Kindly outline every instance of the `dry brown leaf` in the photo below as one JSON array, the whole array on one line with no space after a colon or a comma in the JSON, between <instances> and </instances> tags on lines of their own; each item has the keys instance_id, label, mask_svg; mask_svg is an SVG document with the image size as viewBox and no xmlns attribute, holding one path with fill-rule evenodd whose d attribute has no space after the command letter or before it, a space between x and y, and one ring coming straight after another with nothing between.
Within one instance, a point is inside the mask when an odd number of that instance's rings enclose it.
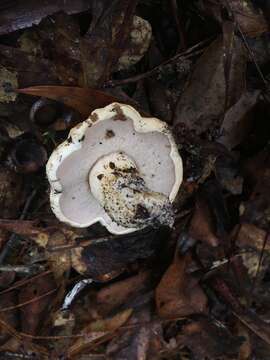
<instances>
[{"instance_id":1,"label":"dry brown leaf","mask_svg":"<svg viewBox=\"0 0 270 360\"><path fill-rule=\"evenodd\" d=\"M248 115L257 103L260 92L261 91L257 90L251 93L246 92L242 94L242 95L238 102L231 107L226 113L221 127L221 136L217 141L221 143L226 146L229 150L233 149L236 145L240 144L247 134L251 127L251 122Z\"/></svg>"},{"instance_id":2,"label":"dry brown leaf","mask_svg":"<svg viewBox=\"0 0 270 360\"><path fill-rule=\"evenodd\" d=\"M19 209L22 203L23 180L21 176L2 165L0 167L0 218L6 219L16 217L18 214ZM0 233L0 250L2 247L8 239L9 235L6 230L0 227L1 228Z\"/></svg>"},{"instance_id":3,"label":"dry brown leaf","mask_svg":"<svg viewBox=\"0 0 270 360\"><path fill-rule=\"evenodd\" d=\"M241 247L245 247L254 249L260 252L263 248L266 237L267 236L267 232L262 229L261 229L255 225L247 223L243 223L240 227L239 231L237 235L236 244ZM270 243L266 241L265 247L265 251L266 251L270 252Z\"/></svg>"},{"instance_id":4,"label":"dry brown leaf","mask_svg":"<svg viewBox=\"0 0 270 360\"><path fill-rule=\"evenodd\" d=\"M143 272L138 275L129 278L121 281L116 282L105 287L98 292L97 297L97 302L99 307L104 311L108 313L119 306L124 304L135 296L139 294L142 290L146 289L150 279L149 273Z\"/></svg>"},{"instance_id":5,"label":"dry brown leaf","mask_svg":"<svg viewBox=\"0 0 270 360\"><path fill-rule=\"evenodd\" d=\"M188 84L178 102L175 113L174 122L175 126L183 126L195 132L200 135L205 133L209 135L215 136L220 127L224 111L225 103L226 87L224 69L224 49L222 39L218 37L207 49L198 61L192 74ZM228 108L237 102L245 88L246 53L242 41L235 37L233 46L227 100Z\"/></svg>"},{"instance_id":6,"label":"dry brown leaf","mask_svg":"<svg viewBox=\"0 0 270 360\"><path fill-rule=\"evenodd\" d=\"M81 41L81 46L82 63L84 68L85 80L85 85L93 87L99 87L110 77L111 73L115 68L128 43L133 22L137 1L123 0L113 2L106 0L101 3L99 2L93 2L92 11L93 19L90 28L85 36ZM106 13L106 21L99 21L103 14Z\"/></svg>"},{"instance_id":7,"label":"dry brown leaf","mask_svg":"<svg viewBox=\"0 0 270 360\"><path fill-rule=\"evenodd\" d=\"M233 312L236 317L248 328L269 345L270 345L270 325L256 314L255 312L250 310L245 310L247 311L237 311Z\"/></svg>"},{"instance_id":8,"label":"dry brown leaf","mask_svg":"<svg viewBox=\"0 0 270 360\"><path fill-rule=\"evenodd\" d=\"M31 54L36 55L35 52L38 52L38 58L42 58L51 61L55 68L56 72L61 84L79 86L84 86L83 77L84 79L83 73L79 43L80 39L80 28L78 23L71 17L64 13L59 13L42 20L39 25L23 33L21 42L22 46L25 45L26 51Z\"/></svg>"},{"instance_id":9,"label":"dry brown leaf","mask_svg":"<svg viewBox=\"0 0 270 360\"><path fill-rule=\"evenodd\" d=\"M238 323L237 326L237 335L245 338L245 340L241 345L239 349L238 360L248 360L251 358L252 354L252 347L250 333L246 327L245 327L240 323Z\"/></svg>"},{"instance_id":10,"label":"dry brown leaf","mask_svg":"<svg viewBox=\"0 0 270 360\"><path fill-rule=\"evenodd\" d=\"M106 351L107 359L110 360L128 359L131 360L144 360L148 359L148 355L151 345L151 340L160 340L159 336L157 323L151 320L149 305L141 309L137 312L133 314L131 318L129 318L127 325L127 330L116 337L108 344Z\"/></svg>"},{"instance_id":11,"label":"dry brown leaf","mask_svg":"<svg viewBox=\"0 0 270 360\"><path fill-rule=\"evenodd\" d=\"M0 45L0 62L2 66L6 68L16 76L18 82L18 86L23 88L24 87L32 86L42 84L59 84L59 78L54 65L51 61L41 58L32 55L15 47ZM14 91L16 89L10 89Z\"/></svg>"},{"instance_id":12,"label":"dry brown leaf","mask_svg":"<svg viewBox=\"0 0 270 360\"><path fill-rule=\"evenodd\" d=\"M214 16L219 23L222 24L224 20L222 16L222 7L227 8L229 13L232 13L235 21L239 26L242 32L245 36L254 37L259 37L263 33L268 31L268 27L267 22L262 12L258 7L255 9L253 0L223 0L219 1L213 0L201 0L201 6L203 11Z\"/></svg>"},{"instance_id":13,"label":"dry brown leaf","mask_svg":"<svg viewBox=\"0 0 270 360\"><path fill-rule=\"evenodd\" d=\"M265 169L262 175L258 180L249 199L241 204L240 208L241 212L241 221L247 223L251 223L267 231L269 230L270 222L270 205L269 201L270 191L270 168L268 163L264 165Z\"/></svg>"},{"instance_id":14,"label":"dry brown leaf","mask_svg":"<svg viewBox=\"0 0 270 360\"><path fill-rule=\"evenodd\" d=\"M67 358L71 358L86 350L89 347L95 343L95 341L100 340L112 332L113 332L119 328L128 320L131 315L133 311L132 309L127 309L110 318L96 321L91 323L84 328L81 333L85 335L74 342L75 343L69 347L66 354Z\"/></svg>"},{"instance_id":15,"label":"dry brown leaf","mask_svg":"<svg viewBox=\"0 0 270 360\"><path fill-rule=\"evenodd\" d=\"M46 255L48 262L56 280L57 281L59 281L59 283L63 282L63 277L65 273L66 272L70 270L71 266L71 256L70 251L62 251L54 252L46 251ZM56 246L68 244L68 243L70 239L62 232L64 231L57 231L56 229L56 231L52 233L48 240L47 246Z\"/></svg>"},{"instance_id":16,"label":"dry brown leaf","mask_svg":"<svg viewBox=\"0 0 270 360\"><path fill-rule=\"evenodd\" d=\"M208 206L202 198L201 200L198 196L195 207L195 211L190 224L189 231L189 235L196 240L208 243L211 246L218 246L219 240L215 234L214 224L214 220Z\"/></svg>"},{"instance_id":17,"label":"dry brown leaf","mask_svg":"<svg viewBox=\"0 0 270 360\"><path fill-rule=\"evenodd\" d=\"M184 325L183 334L179 335L178 340L185 346L191 349L198 359L211 359L211 360L223 358L223 356L228 355L237 355L239 347L243 339L236 337L234 337L223 324L213 322L206 318L202 318L201 320L193 322L185 326Z\"/></svg>"},{"instance_id":18,"label":"dry brown leaf","mask_svg":"<svg viewBox=\"0 0 270 360\"><path fill-rule=\"evenodd\" d=\"M185 273L189 258L187 255L184 257L180 257L176 255L174 260L163 276L156 290L155 296L156 300L157 310L160 316L168 318L183 317L193 314L207 312L207 299L197 280L190 275Z\"/></svg>"},{"instance_id":19,"label":"dry brown leaf","mask_svg":"<svg viewBox=\"0 0 270 360\"><path fill-rule=\"evenodd\" d=\"M57 86L36 86L23 89L18 89L17 92L30 95L44 97L61 102L68 106L73 108L81 114L83 118L87 118L93 110L108 105L113 102L119 102L119 99L106 93L96 90L88 88L73 87Z\"/></svg>"},{"instance_id":20,"label":"dry brown leaf","mask_svg":"<svg viewBox=\"0 0 270 360\"><path fill-rule=\"evenodd\" d=\"M21 317L21 323L22 331L29 334L35 335L42 321L47 317L46 309L47 310L51 302L55 297L56 287L55 283L51 274L46 275L48 276L39 277L30 283L20 291L18 298L19 300L19 304L27 303L20 307Z\"/></svg>"},{"instance_id":21,"label":"dry brown leaf","mask_svg":"<svg viewBox=\"0 0 270 360\"><path fill-rule=\"evenodd\" d=\"M253 5L251 0L227 0L231 11L233 12L235 19L241 30L246 36L253 37L259 36L264 32L268 31L268 25L260 9L255 9ZM227 2L223 1L225 5L225 7Z\"/></svg>"},{"instance_id":22,"label":"dry brown leaf","mask_svg":"<svg viewBox=\"0 0 270 360\"><path fill-rule=\"evenodd\" d=\"M6 230L7 231L16 233L18 235L27 236L31 239L35 241L39 246L45 247L48 243L49 237L52 231L56 231L54 227L53 230L50 228L45 229L38 226L36 221L24 220L8 220L0 219L0 229Z\"/></svg>"},{"instance_id":23,"label":"dry brown leaf","mask_svg":"<svg viewBox=\"0 0 270 360\"><path fill-rule=\"evenodd\" d=\"M15 308L17 301L16 291L11 291L5 293L0 296L0 308L6 308L14 306ZM12 326L13 328L17 328L18 324L19 324L18 317L18 312L16 308L13 309L15 310L1 313L1 319ZM10 336L11 335L7 333L4 328L0 326L0 343L1 345L5 343L6 341Z\"/></svg>"},{"instance_id":24,"label":"dry brown leaf","mask_svg":"<svg viewBox=\"0 0 270 360\"><path fill-rule=\"evenodd\" d=\"M77 1L69 0L48 0L44 1L32 0L26 2L22 0L18 0L16 1L1 2L0 7L1 12L0 21L0 35L4 34L28 27L38 23L43 18L47 16L60 11L64 11L68 14L72 14L84 11L89 10L91 4L83 0L75 0Z\"/></svg>"}]
</instances>

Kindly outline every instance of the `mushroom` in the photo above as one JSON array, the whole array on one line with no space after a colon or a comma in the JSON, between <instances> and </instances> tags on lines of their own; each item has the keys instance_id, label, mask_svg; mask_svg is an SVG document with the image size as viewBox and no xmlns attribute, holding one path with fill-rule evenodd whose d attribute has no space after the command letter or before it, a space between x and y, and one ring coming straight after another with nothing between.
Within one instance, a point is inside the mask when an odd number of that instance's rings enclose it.
<instances>
[{"instance_id":1,"label":"mushroom","mask_svg":"<svg viewBox=\"0 0 270 360\"><path fill-rule=\"evenodd\" d=\"M103 108L93 111L89 118L72 129L69 134L68 139L54 150L47 164L47 175L51 187L50 200L52 209L59 220L76 227L87 227L97 222L101 222L112 234L124 234L136 231L150 225L154 226L165 225L172 226L174 219L172 203L176 196L182 181L182 161L177 149L175 142L167 124L155 118L144 118L131 106L117 103L113 103Z\"/></svg>"}]
</instances>

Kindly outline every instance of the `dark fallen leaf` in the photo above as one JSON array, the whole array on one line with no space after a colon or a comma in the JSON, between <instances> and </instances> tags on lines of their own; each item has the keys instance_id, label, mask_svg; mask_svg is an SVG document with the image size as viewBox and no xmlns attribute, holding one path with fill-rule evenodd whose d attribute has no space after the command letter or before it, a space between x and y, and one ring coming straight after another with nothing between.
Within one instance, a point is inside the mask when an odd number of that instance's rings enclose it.
<instances>
[{"instance_id":1,"label":"dark fallen leaf","mask_svg":"<svg viewBox=\"0 0 270 360\"><path fill-rule=\"evenodd\" d=\"M62 84L78 86L84 86L83 77L84 77L82 68L80 48L79 44L80 40L80 31L79 24L73 19L64 13L59 13L46 18L36 27L25 32L21 38L21 47L24 47L26 51L34 56L36 55L41 58L51 62L54 65L56 73Z\"/></svg>"},{"instance_id":2,"label":"dark fallen leaf","mask_svg":"<svg viewBox=\"0 0 270 360\"><path fill-rule=\"evenodd\" d=\"M206 359L210 359L212 360L222 358L226 355L237 355L238 351L243 339L238 337L234 337L229 331L222 323L214 322L207 318L202 318L201 320L192 322L184 327L183 331L183 335L179 335L178 339L184 345L191 349L194 354L196 359L201 360Z\"/></svg>"},{"instance_id":3,"label":"dark fallen leaf","mask_svg":"<svg viewBox=\"0 0 270 360\"><path fill-rule=\"evenodd\" d=\"M40 277L31 282L20 291L18 298L20 304L27 303L20 308L21 316L21 321L22 331L34 335L42 324L42 322L48 315L47 310L52 301L55 297L56 286L51 273L46 276Z\"/></svg>"},{"instance_id":4,"label":"dark fallen leaf","mask_svg":"<svg viewBox=\"0 0 270 360\"><path fill-rule=\"evenodd\" d=\"M203 11L213 16L222 24L223 20L222 15L222 7L226 7L230 15L232 13L235 21L239 26L241 30L246 36L253 37L259 36L263 33L268 31L268 28L266 20L262 12L259 8L254 6L255 1L249 0L222 0L221 2L217 2L213 0L203 0L201 3Z\"/></svg>"},{"instance_id":5,"label":"dark fallen leaf","mask_svg":"<svg viewBox=\"0 0 270 360\"><path fill-rule=\"evenodd\" d=\"M246 92L242 94L242 95L238 102L231 107L226 113L221 127L221 137L217 140L224 145L230 150L241 143L246 136L251 127L251 120L248 116L250 112L254 107L257 103L260 92L261 91L257 90L251 93Z\"/></svg>"},{"instance_id":6,"label":"dark fallen leaf","mask_svg":"<svg viewBox=\"0 0 270 360\"><path fill-rule=\"evenodd\" d=\"M228 233L232 228L231 219L228 210L224 195L223 196L222 188L219 183L216 179L211 179L206 182L203 186L202 191L202 196L207 200L209 208L210 208L214 218L215 218L217 236L221 238L226 237Z\"/></svg>"},{"instance_id":7,"label":"dark fallen leaf","mask_svg":"<svg viewBox=\"0 0 270 360\"><path fill-rule=\"evenodd\" d=\"M22 205L23 199L22 193L23 189L23 181L22 177L1 164L0 169L0 217L3 219L13 218L17 216L21 205ZM7 240L9 235L4 228L1 228L0 233L0 250L3 245Z\"/></svg>"},{"instance_id":8,"label":"dark fallen leaf","mask_svg":"<svg viewBox=\"0 0 270 360\"><path fill-rule=\"evenodd\" d=\"M248 328L252 331L269 345L270 345L270 325L261 318L254 312L250 310L245 310L247 311L240 312L234 311L234 315Z\"/></svg>"},{"instance_id":9,"label":"dark fallen leaf","mask_svg":"<svg viewBox=\"0 0 270 360\"><path fill-rule=\"evenodd\" d=\"M219 240L215 234L215 222L209 209L207 204L204 199L198 197L196 203L195 207L195 211L192 218L189 229L189 235L196 240L208 243L211 246L218 246Z\"/></svg>"},{"instance_id":10,"label":"dark fallen leaf","mask_svg":"<svg viewBox=\"0 0 270 360\"><path fill-rule=\"evenodd\" d=\"M46 257L51 270L52 270L55 279L58 285L64 284L63 277L64 279L64 274L68 272L71 268L71 256L70 251L66 251L54 252L46 251ZM71 230L68 234L68 228L66 232L61 230L61 228L57 229L54 230L47 239L47 243L44 242L43 244L40 241L39 245L43 246L46 245L46 249L51 247L56 246L68 245L72 240L73 235ZM35 241L38 243L38 240Z\"/></svg>"},{"instance_id":11,"label":"dark fallen leaf","mask_svg":"<svg viewBox=\"0 0 270 360\"><path fill-rule=\"evenodd\" d=\"M198 61L186 88L180 98L177 105L174 118L174 126L183 126L199 135L204 134L211 138L218 135L224 111L225 103L226 83L225 85L224 65L223 61L224 55L223 41L220 37L211 44ZM227 106L230 107L237 102L245 88L245 70L247 61L243 44L238 38L234 38L234 42L227 100Z\"/></svg>"},{"instance_id":12,"label":"dark fallen leaf","mask_svg":"<svg viewBox=\"0 0 270 360\"><path fill-rule=\"evenodd\" d=\"M255 225L253 224L246 223L242 223L239 230L237 235L236 242L237 246L241 247L242 248L250 248L255 250L259 252L264 248L266 252L270 252L270 242L265 242L266 239L267 233L265 230L261 229ZM265 248L264 246L264 242L265 243Z\"/></svg>"},{"instance_id":13,"label":"dark fallen leaf","mask_svg":"<svg viewBox=\"0 0 270 360\"><path fill-rule=\"evenodd\" d=\"M237 335L244 338L245 339L241 345L239 349L239 354L238 356L239 360L249 360L252 355L252 344L251 335L247 328L240 324L241 323L237 324Z\"/></svg>"},{"instance_id":14,"label":"dark fallen leaf","mask_svg":"<svg viewBox=\"0 0 270 360\"><path fill-rule=\"evenodd\" d=\"M122 360L127 359L132 360L147 359L148 354L150 346L150 341L154 338L158 338L157 334L153 333L157 326L156 322L150 322L151 317L150 312L148 308L143 308L137 313L133 314L131 318L127 321L127 326L132 328L124 332L119 336L112 340L107 347L106 354L108 360Z\"/></svg>"},{"instance_id":15,"label":"dark fallen leaf","mask_svg":"<svg viewBox=\"0 0 270 360\"><path fill-rule=\"evenodd\" d=\"M1 320L9 324L14 328L16 328L19 324L18 314L18 310L16 309L17 297L16 291L10 291L0 295L0 308L2 309L12 307L14 307L14 309L10 311L2 312L1 315ZM10 336L1 325L0 330L0 343L1 345L5 343L6 341Z\"/></svg>"},{"instance_id":16,"label":"dark fallen leaf","mask_svg":"<svg viewBox=\"0 0 270 360\"><path fill-rule=\"evenodd\" d=\"M41 19L47 16L60 11L64 11L68 14L73 14L89 10L91 4L84 0L79 0L75 1L69 0L48 0L45 2L43 1L31 0L29 1L17 0L15 1L10 1L6 4L0 3L0 35L12 32L17 30L26 28L39 23Z\"/></svg>"},{"instance_id":17,"label":"dark fallen leaf","mask_svg":"<svg viewBox=\"0 0 270 360\"><path fill-rule=\"evenodd\" d=\"M258 227L267 231L269 230L270 220L270 205L269 201L270 191L270 169L267 165L263 174L259 180L258 180L256 185L248 201L241 203L241 214L242 212L241 220L247 223L251 223L258 226Z\"/></svg>"},{"instance_id":18,"label":"dark fallen leaf","mask_svg":"<svg viewBox=\"0 0 270 360\"><path fill-rule=\"evenodd\" d=\"M254 189L254 188L259 181L263 178L265 172L265 168L269 168L270 166L270 154L268 145L265 145L267 146L253 156L246 159L243 163L243 173L247 182L248 186L252 189Z\"/></svg>"},{"instance_id":19,"label":"dark fallen leaf","mask_svg":"<svg viewBox=\"0 0 270 360\"><path fill-rule=\"evenodd\" d=\"M113 2L106 0L101 3L99 2L94 2L92 8L93 20L90 28L81 43L82 62L85 75L85 83L87 86L100 87L106 79L107 81L111 73L117 64L127 45L133 22L137 1L126 1L122 0Z\"/></svg>"},{"instance_id":20,"label":"dark fallen leaf","mask_svg":"<svg viewBox=\"0 0 270 360\"><path fill-rule=\"evenodd\" d=\"M3 45L0 45L0 62L3 67L7 69L15 75L16 75L19 87L24 87L42 84L59 84L59 78L56 72L56 69L53 63L48 60L36 57L28 53L17 48L12 47ZM8 91L15 91L15 89L11 87Z\"/></svg>"},{"instance_id":21,"label":"dark fallen leaf","mask_svg":"<svg viewBox=\"0 0 270 360\"><path fill-rule=\"evenodd\" d=\"M139 231L129 235L117 236L102 242L83 247L78 246L76 249L72 250L72 263L74 268L79 272L90 276L95 279L99 280L101 275L104 275L113 272L117 274L125 269L127 265L139 259L145 259L151 257L156 253L161 242L165 235L162 231L147 229Z\"/></svg>"},{"instance_id":22,"label":"dark fallen leaf","mask_svg":"<svg viewBox=\"0 0 270 360\"><path fill-rule=\"evenodd\" d=\"M97 294L97 303L99 308L103 309L102 313L110 313L114 309L124 304L125 304L136 296L137 296L148 288L150 283L150 277L148 273L144 272L138 275L130 277L126 279L109 285L100 290Z\"/></svg>"},{"instance_id":23,"label":"dark fallen leaf","mask_svg":"<svg viewBox=\"0 0 270 360\"><path fill-rule=\"evenodd\" d=\"M268 26L265 18L262 12L259 8L255 9L251 0L227 0L229 10L233 13L235 20L243 33L247 36L252 37L260 36L263 33L268 31ZM224 2L224 3L226 7L226 2Z\"/></svg>"},{"instance_id":24,"label":"dark fallen leaf","mask_svg":"<svg viewBox=\"0 0 270 360\"><path fill-rule=\"evenodd\" d=\"M146 79L146 87L149 100L149 106L153 115L169 123L171 123L172 115L172 110L170 104L170 100L171 100L168 93L168 89L162 84L156 80L154 79L148 78L150 79ZM161 102L160 99L164 99Z\"/></svg>"},{"instance_id":25,"label":"dark fallen leaf","mask_svg":"<svg viewBox=\"0 0 270 360\"><path fill-rule=\"evenodd\" d=\"M13 271L5 271L7 272L2 272L0 275L0 289L2 290L6 288L14 282L16 275L17 274Z\"/></svg>"},{"instance_id":26,"label":"dark fallen leaf","mask_svg":"<svg viewBox=\"0 0 270 360\"><path fill-rule=\"evenodd\" d=\"M234 49L235 25L232 21L226 20L224 19L222 23L223 37L223 41L224 53L223 62L225 81L225 102L224 111L226 111L228 107L229 97L230 77L232 62L232 58Z\"/></svg>"},{"instance_id":27,"label":"dark fallen leaf","mask_svg":"<svg viewBox=\"0 0 270 360\"><path fill-rule=\"evenodd\" d=\"M205 163L204 168L207 175L207 166L208 168L208 176L214 173L218 181L223 189L234 195L241 194L243 185L243 178L241 173L239 164L232 152L228 151L226 147L216 142L210 142L202 141L201 146L200 155L202 163ZM202 174L200 181L201 182L206 179L206 175Z\"/></svg>"},{"instance_id":28,"label":"dark fallen leaf","mask_svg":"<svg viewBox=\"0 0 270 360\"><path fill-rule=\"evenodd\" d=\"M197 279L186 273L186 269L189 261L189 256L181 257L176 254L173 262L169 267L163 276L156 290L155 296L156 300L157 310L160 316L168 318L183 317L193 314L207 312L207 298L199 284Z\"/></svg>"},{"instance_id":29,"label":"dark fallen leaf","mask_svg":"<svg viewBox=\"0 0 270 360\"><path fill-rule=\"evenodd\" d=\"M0 219L0 229L2 229L6 231L13 232L19 235L26 236L34 240L38 243L43 243L47 244L49 235L51 231L48 229L47 231L42 228L38 226L36 221L24 220L10 220Z\"/></svg>"},{"instance_id":30,"label":"dark fallen leaf","mask_svg":"<svg viewBox=\"0 0 270 360\"><path fill-rule=\"evenodd\" d=\"M95 344L95 342L103 339L106 340L106 337L126 323L133 311L132 309L127 309L117 314L113 317L96 321L97 322L92 322L83 329L82 329L81 333L85 335L84 337L81 337L77 340L67 350L66 354L68 358L72 358L77 355L83 352L88 348Z\"/></svg>"}]
</instances>

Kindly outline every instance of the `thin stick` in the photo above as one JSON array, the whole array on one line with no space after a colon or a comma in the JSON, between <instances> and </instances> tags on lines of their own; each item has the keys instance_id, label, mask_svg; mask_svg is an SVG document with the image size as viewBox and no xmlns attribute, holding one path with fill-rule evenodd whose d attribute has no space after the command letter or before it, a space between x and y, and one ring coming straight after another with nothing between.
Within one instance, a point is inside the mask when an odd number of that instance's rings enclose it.
<instances>
[{"instance_id":1,"label":"thin stick","mask_svg":"<svg viewBox=\"0 0 270 360\"><path fill-rule=\"evenodd\" d=\"M23 307L39 300L57 291L57 289L53 289L41 295L31 299L31 300L26 301L17 305L12 306L0 309L0 312L5 312L19 308Z\"/></svg>"},{"instance_id":2,"label":"thin stick","mask_svg":"<svg viewBox=\"0 0 270 360\"><path fill-rule=\"evenodd\" d=\"M201 47L203 45L209 42L210 38L195 45L187 50L183 52L178 54L162 63L156 66L152 69L143 73L126 79L118 80L111 80L105 83L103 87L114 87L119 86L130 83L136 82L140 80L148 77L152 75L162 67L171 63L178 62L182 57L184 61L185 60L200 54L205 50L201 49L193 52L192 51L197 49Z\"/></svg>"}]
</instances>

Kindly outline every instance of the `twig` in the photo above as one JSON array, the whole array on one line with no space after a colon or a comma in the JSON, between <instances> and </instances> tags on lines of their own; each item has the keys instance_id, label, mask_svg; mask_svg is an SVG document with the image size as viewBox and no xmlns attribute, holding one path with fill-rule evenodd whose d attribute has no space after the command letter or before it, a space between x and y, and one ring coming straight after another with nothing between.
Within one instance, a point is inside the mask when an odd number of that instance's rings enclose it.
<instances>
[{"instance_id":1,"label":"twig","mask_svg":"<svg viewBox=\"0 0 270 360\"><path fill-rule=\"evenodd\" d=\"M79 247L88 247L88 246L97 244L107 242L113 239L115 239L115 236L107 236L103 237L91 239L80 237L82 238L76 238L74 242L70 244L66 244L57 246L51 246L53 247L48 246L46 249L47 251L52 252L65 251L73 249Z\"/></svg>"},{"instance_id":2,"label":"twig","mask_svg":"<svg viewBox=\"0 0 270 360\"><path fill-rule=\"evenodd\" d=\"M136 82L140 80L148 77L152 75L163 67L171 63L173 63L178 62L182 57L184 61L185 60L200 54L205 50L203 49L198 50L197 49L201 47L203 45L209 42L212 39L207 39L180 53L156 66L152 69L143 73L126 79L118 80L111 80L107 81L104 85L105 89L107 87L114 87L119 86L130 83ZM194 50L197 50L196 52Z\"/></svg>"},{"instance_id":3,"label":"twig","mask_svg":"<svg viewBox=\"0 0 270 360\"><path fill-rule=\"evenodd\" d=\"M53 289L39 296L37 296L33 298L32 299L16 305L0 309L0 313L2 312L6 312L12 310L23 307L39 300L57 291L59 289Z\"/></svg>"},{"instance_id":4,"label":"twig","mask_svg":"<svg viewBox=\"0 0 270 360\"><path fill-rule=\"evenodd\" d=\"M53 272L50 270L48 270L31 278L24 279L16 283L12 286L0 292L0 296L1 295L8 292L18 288L26 284L27 284L32 281L37 279L38 278L45 276Z\"/></svg>"},{"instance_id":5,"label":"twig","mask_svg":"<svg viewBox=\"0 0 270 360\"><path fill-rule=\"evenodd\" d=\"M28 274L28 275L31 274L35 273L41 270L43 270L40 265L35 265L27 265L26 266L22 265L12 266L14 265L0 265L0 271L3 272L12 272Z\"/></svg>"}]
</instances>

